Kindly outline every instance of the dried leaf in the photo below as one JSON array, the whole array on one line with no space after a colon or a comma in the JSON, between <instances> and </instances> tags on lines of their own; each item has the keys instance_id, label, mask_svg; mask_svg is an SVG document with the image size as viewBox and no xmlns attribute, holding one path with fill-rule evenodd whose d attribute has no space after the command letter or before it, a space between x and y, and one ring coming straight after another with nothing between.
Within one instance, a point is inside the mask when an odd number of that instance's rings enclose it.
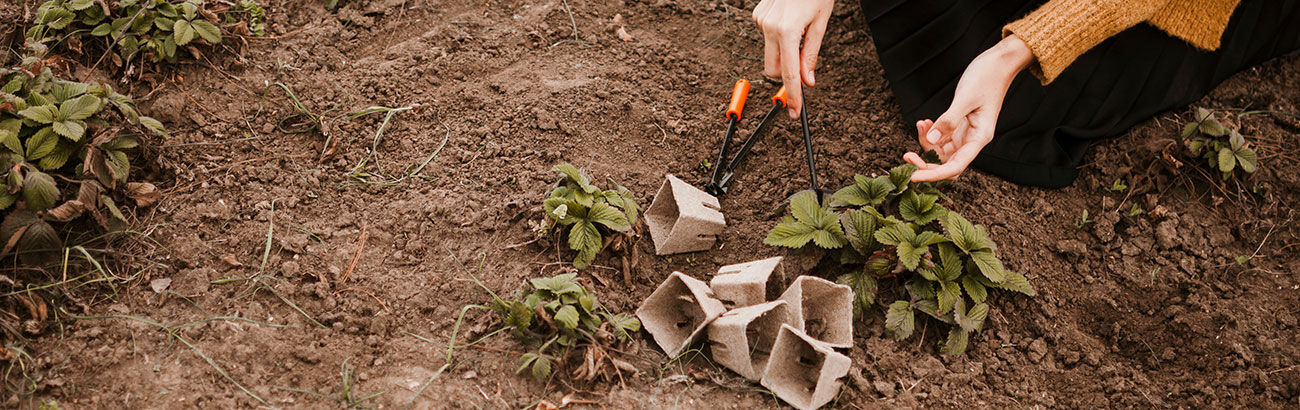
<instances>
[{"instance_id":1,"label":"dried leaf","mask_svg":"<svg viewBox=\"0 0 1300 410\"><path fill-rule=\"evenodd\" d=\"M162 193L153 184L149 183L130 182L126 184L126 194L135 201L139 207L146 207L152 205L161 197Z\"/></svg>"}]
</instances>

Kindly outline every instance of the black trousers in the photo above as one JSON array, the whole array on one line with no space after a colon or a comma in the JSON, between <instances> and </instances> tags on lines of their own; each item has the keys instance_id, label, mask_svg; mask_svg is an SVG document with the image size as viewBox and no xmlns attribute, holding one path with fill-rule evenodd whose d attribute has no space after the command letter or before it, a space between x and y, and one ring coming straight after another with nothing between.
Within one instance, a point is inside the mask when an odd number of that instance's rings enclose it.
<instances>
[{"instance_id":1,"label":"black trousers","mask_svg":"<svg viewBox=\"0 0 1300 410\"><path fill-rule=\"evenodd\" d=\"M1113 37L1081 56L1051 84L1044 86L1026 70L1011 85L996 127L996 137L975 160L973 166L1019 184L1055 188L1071 184L1089 146L1095 141L1120 135L1132 126L1159 113L1194 102L1236 72L1300 48L1300 0L1243 0L1233 15L1217 51L1203 51L1144 22ZM888 80L908 122L937 117L949 107L958 80L971 59L1001 40L1001 28L1045 3L1041 0L863 0L863 10Z\"/></svg>"}]
</instances>

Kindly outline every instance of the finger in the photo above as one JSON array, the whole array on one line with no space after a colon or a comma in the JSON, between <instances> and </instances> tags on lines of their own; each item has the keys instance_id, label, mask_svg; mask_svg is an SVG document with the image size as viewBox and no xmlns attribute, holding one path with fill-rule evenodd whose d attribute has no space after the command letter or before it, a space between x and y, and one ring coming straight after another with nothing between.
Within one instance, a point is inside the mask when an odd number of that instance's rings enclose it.
<instances>
[{"instance_id":1,"label":"finger","mask_svg":"<svg viewBox=\"0 0 1300 410\"><path fill-rule=\"evenodd\" d=\"M791 118L798 118L802 107L801 83L799 56L799 42L800 38L796 35L786 35L781 38L780 49L780 73L787 91L787 108Z\"/></svg>"},{"instance_id":2,"label":"finger","mask_svg":"<svg viewBox=\"0 0 1300 410\"><path fill-rule=\"evenodd\" d=\"M951 179L961 174L969 165L981 150L983 146L982 144L967 144L962 146L943 164L935 168L920 170L913 174L911 180L916 182L935 181Z\"/></svg>"},{"instance_id":3,"label":"finger","mask_svg":"<svg viewBox=\"0 0 1300 410\"><path fill-rule=\"evenodd\" d=\"M779 35L774 32L768 32L766 30L764 34L765 42L764 52L765 50L764 68L763 75L770 79L774 79L781 78L780 61Z\"/></svg>"},{"instance_id":4,"label":"finger","mask_svg":"<svg viewBox=\"0 0 1300 410\"><path fill-rule=\"evenodd\" d=\"M805 34L803 43L801 63L804 83L811 87L815 85L814 73L816 66L822 41L826 30L828 19L819 16L810 26Z\"/></svg>"},{"instance_id":5,"label":"finger","mask_svg":"<svg viewBox=\"0 0 1300 410\"><path fill-rule=\"evenodd\" d=\"M930 144L925 137L931 123L927 120L921 120L916 123L918 139L922 147L927 151L936 149L936 146L934 144Z\"/></svg>"},{"instance_id":6,"label":"finger","mask_svg":"<svg viewBox=\"0 0 1300 410\"><path fill-rule=\"evenodd\" d=\"M932 145L941 145L945 139L952 138L953 134L961 128L966 121L965 115L967 112L958 109L959 107L954 106L940 116L934 123L925 137Z\"/></svg>"},{"instance_id":7,"label":"finger","mask_svg":"<svg viewBox=\"0 0 1300 410\"><path fill-rule=\"evenodd\" d=\"M934 168L938 166L937 164L933 164L925 162L917 153L908 151L910 152L905 153L903 157L904 160L916 166L921 170Z\"/></svg>"}]
</instances>

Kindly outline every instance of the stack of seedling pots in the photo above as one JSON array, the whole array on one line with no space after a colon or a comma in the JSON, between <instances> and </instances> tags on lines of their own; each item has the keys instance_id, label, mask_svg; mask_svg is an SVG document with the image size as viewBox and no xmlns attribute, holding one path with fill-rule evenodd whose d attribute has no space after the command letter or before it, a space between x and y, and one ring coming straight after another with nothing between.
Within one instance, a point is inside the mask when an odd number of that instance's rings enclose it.
<instances>
[{"instance_id":1,"label":"stack of seedling pots","mask_svg":"<svg viewBox=\"0 0 1300 410\"><path fill-rule=\"evenodd\" d=\"M781 257L775 257L746 263L723 266L708 284L680 272L673 272L643 303L636 313L644 327L668 356L675 357L701 338L707 338L711 355L716 362L748 379L756 381L796 408L815 409L828 403L836 397L842 385L839 380L850 370L850 359L835 349L852 347L852 288L811 276L796 277L783 292L777 292L786 281Z\"/></svg>"}]
</instances>

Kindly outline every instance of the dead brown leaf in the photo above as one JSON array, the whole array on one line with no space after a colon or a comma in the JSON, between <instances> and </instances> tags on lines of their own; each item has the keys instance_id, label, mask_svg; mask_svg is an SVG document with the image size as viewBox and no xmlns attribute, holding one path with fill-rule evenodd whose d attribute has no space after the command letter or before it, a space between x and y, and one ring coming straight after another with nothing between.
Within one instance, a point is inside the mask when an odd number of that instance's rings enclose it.
<instances>
[{"instance_id":1,"label":"dead brown leaf","mask_svg":"<svg viewBox=\"0 0 1300 410\"><path fill-rule=\"evenodd\" d=\"M130 182L126 184L127 195L136 201L137 205L143 207L147 207L157 202L161 197L161 193L156 186L150 183L136 182Z\"/></svg>"}]
</instances>

